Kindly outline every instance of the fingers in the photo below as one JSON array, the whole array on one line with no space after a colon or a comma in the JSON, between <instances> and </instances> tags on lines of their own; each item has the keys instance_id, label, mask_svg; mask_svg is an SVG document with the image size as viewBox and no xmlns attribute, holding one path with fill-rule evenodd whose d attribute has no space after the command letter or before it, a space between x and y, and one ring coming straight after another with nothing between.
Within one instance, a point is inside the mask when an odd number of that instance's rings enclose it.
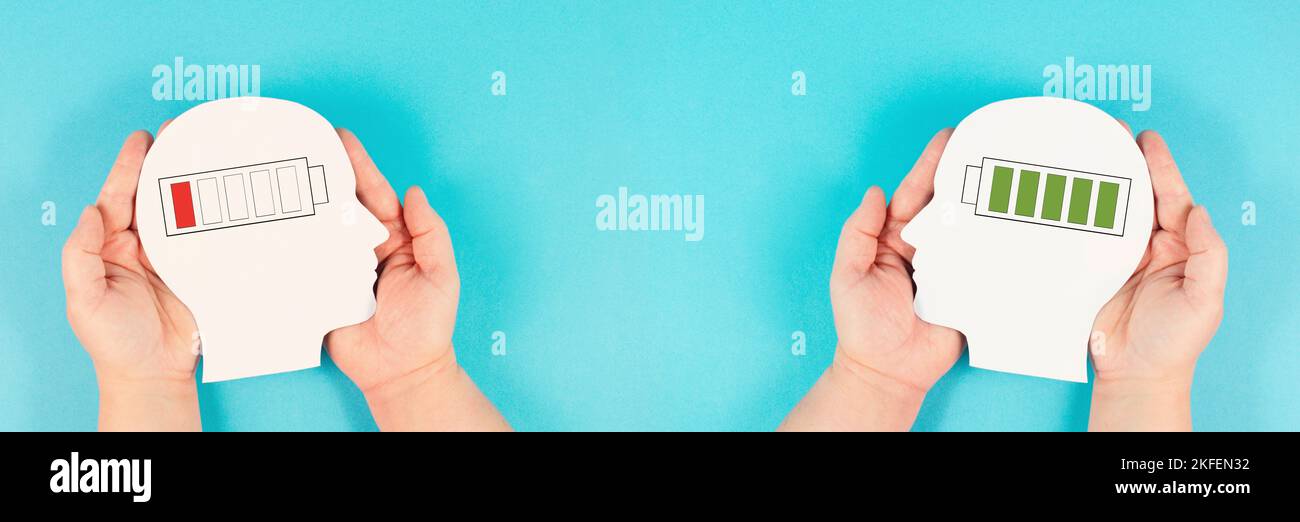
<instances>
[{"instance_id":1,"label":"fingers","mask_svg":"<svg viewBox=\"0 0 1300 522\"><path fill-rule=\"evenodd\" d=\"M161 135L162 132L172 123L173 119L166 119L160 126L156 134L157 135Z\"/></svg>"},{"instance_id":2,"label":"fingers","mask_svg":"<svg viewBox=\"0 0 1300 522\"><path fill-rule=\"evenodd\" d=\"M1186 231L1186 241L1189 254L1185 269L1184 289L1195 299L1205 302L1222 302L1226 282L1228 266L1228 254L1226 245L1215 229L1205 206L1197 206L1189 214Z\"/></svg>"},{"instance_id":3,"label":"fingers","mask_svg":"<svg viewBox=\"0 0 1300 522\"><path fill-rule=\"evenodd\" d=\"M63 249L62 256L62 271L69 308L95 302L101 297L106 287L105 268L100 254L105 238L104 224L100 212L95 206L88 206L84 210Z\"/></svg>"},{"instance_id":4,"label":"fingers","mask_svg":"<svg viewBox=\"0 0 1300 522\"><path fill-rule=\"evenodd\" d=\"M358 198L366 208L380 220L386 222L397 220L402 216L402 208L394 190L375 165L368 153L354 134L346 129L338 129L338 133L351 162L356 176L356 191Z\"/></svg>"},{"instance_id":5,"label":"fingers","mask_svg":"<svg viewBox=\"0 0 1300 522\"><path fill-rule=\"evenodd\" d=\"M888 210L890 220L910 221L932 198L934 189L934 178L940 158L953 131L950 127L940 131L931 139L914 165L895 192Z\"/></svg>"},{"instance_id":6,"label":"fingers","mask_svg":"<svg viewBox=\"0 0 1300 522\"><path fill-rule=\"evenodd\" d=\"M127 229L131 225L134 212L134 202L142 164L153 139L147 131L135 131L126 139L98 197L96 204L102 217L105 233L110 234Z\"/></svg>"},{"instance_id":7,"label":"fingers","mask_svg":"<svg viewBox=\"0 0 1300 522\"><path fill-rule=\"evenodd\" d=\"M876 186L872 186L865 195L860 205L844 224L837 248L831 279L832 287L851 283L862 277L874 263L879 243L878 239L886 219L886 205L883 190Z\"/></svg>"},{"instance_id":8,"label":"fingers","mask_svg":"<svg viewBox=\"0 0 1300 522\"><path fill-rule=\"evenodd\" d=\"M1159 134L1153 131L1144 131L1137 137L1137 142L1146 159L1152 182L1156 207L1156 222L1160 228L1182 235L1186 226L1188 215L1193 205L1193 199L1165 142Z\"/></svg>"},{"instance_id":9,"label":"fingers","mask_svg":"<svg viewBox=\"0 0 1300 522\"><path fill-rule=\"evenodd\" d=\"M446 274L456 277L456 265L449 232L445 223L431 207L423 191L417 186L413 186L406 192L403 213L407 229L411 236L412 252L418 267L427 274Z\"/></svg>"}]
</instances>

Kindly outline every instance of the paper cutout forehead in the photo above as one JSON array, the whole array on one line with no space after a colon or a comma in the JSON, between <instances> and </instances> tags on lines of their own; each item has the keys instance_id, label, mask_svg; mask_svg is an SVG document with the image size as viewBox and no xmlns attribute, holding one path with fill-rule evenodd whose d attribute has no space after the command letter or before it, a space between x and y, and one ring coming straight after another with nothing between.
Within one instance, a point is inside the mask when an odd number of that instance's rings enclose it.
<instances>
[{"instance_id":1,"label":"paper cutout forehead","mask_svg":"<svg viewBox=\"0 0 1300 522\"><path fill-rule=\"evenodd\" d=\"M968 338L971 366L1086 383L1087 348L1096 314L1133 273L1147 246L1153 221L1153 198L1148 169L1134 138L1115 119L1089 104L1060 98L1036 97L999 101L975 111L957 126L943 153L936 172L934 198L903 231L903 239L918 249L913 260L917 314L926 321L960 330Z\"/></svg>"},{"instance_id":2,"label":"paper cutout forehead","mask_svg":"<svg viewBox=\"0 0 1300 522\"><path fill-rule=\"evenodd\" d=\"M161 279L194 314L202 339L204 383L319 366L321 340L329 330L367 320L374 312L375 247L387 238L387 230L356 200L354 171L334 127L319 114L295 102L246 96L203 103L180 115L160 134L145 158L137 190L136 215L138 232L146 254Z\"/></svg>"}]
</instances>

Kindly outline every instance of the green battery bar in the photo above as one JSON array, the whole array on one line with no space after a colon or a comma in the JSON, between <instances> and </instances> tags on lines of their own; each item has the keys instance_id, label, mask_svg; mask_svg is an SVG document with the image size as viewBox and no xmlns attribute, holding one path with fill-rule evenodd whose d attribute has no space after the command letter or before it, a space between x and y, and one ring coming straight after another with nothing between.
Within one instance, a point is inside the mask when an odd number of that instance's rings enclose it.
<instances>
[{"instance_id":1,"label":"green battery bar","mask_svg":"<svg viewBox=\"0 0 1300 522\"><path fill-rule=\"evenodd\" d=\"M985 157L979 166L968 165L963 185L962 202L976 206L975 215L1123 236L1131 179L1063 168Z\"/></svg>"}]
</instances>

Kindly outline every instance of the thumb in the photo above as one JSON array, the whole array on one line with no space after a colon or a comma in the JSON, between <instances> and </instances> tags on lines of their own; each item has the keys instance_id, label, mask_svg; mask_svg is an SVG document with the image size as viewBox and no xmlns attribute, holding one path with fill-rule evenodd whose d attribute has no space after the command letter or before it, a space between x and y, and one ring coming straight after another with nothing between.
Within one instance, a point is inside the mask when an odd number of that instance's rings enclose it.
<instances>
[{"instance_id":1,"label":"thumb","mask_svg":"<svg viewBox=\"0 0 1300 522\"><path fill-rule=\"evenodd\" d=\"M1197 206L1189 213L1185 234L1185 241L1190 254L1185 269L1184 289L1194 301L1209 303L1222 301L1226 283L1228 264L1228 254L1226 245L1215 229L1205 206Z\"/></svg>"},{"instance_id":2,"label":"thumb","mask_svg":"<svg viewBox=\"0 0 1300 522\"><path fill-rule=\"evenodd\" d=\"M103 219L97 207L92 205L85 208L63 249L62 256L62 269L68 305L69 307L82 306L96 302L103 294L106 288L105 269L100 253L104 242L104 226Z\"/></svg>"},{"instance_id":3,"label":"thumb","mask_svg":"<svg viewBox=\"0 0 1300 522\"><path fill-rule=\"evenodd\" d=\"M865 195L862 202L844 224L837 248L831 279L832 286L850 283L862 277L871 267L875 261L879 240L886 216L886 205L883 191L878 187L872 186Z\"/></svg>"},{"instance_id":4,"label":"thumb","mask_svg":"<svg viewBox=\"0 0 1300 522\"><path fill-rule=\"evenodd\" d=\"M406 192L403 214L406 227L411 236L413 255L418 267L427 274L444 273L456 278L456 265L449 232L445 223L431 207L423 191L417 186L413 186Z\"/></svg>"}]
</instances>

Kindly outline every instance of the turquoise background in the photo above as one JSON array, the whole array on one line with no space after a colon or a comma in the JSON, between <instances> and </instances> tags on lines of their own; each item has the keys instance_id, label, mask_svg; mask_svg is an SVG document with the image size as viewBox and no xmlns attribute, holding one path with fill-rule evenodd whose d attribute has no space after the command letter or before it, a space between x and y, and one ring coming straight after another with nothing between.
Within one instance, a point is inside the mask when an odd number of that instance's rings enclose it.
<instances>
[{"instance_id":1,"label":"turquoise background","mask_svg":"<svg viewBox=\"0 0 1300 522\"><path fill-rule=\"evenodd\" d=\"M840 226L870 184L892 191L932 134L992 100L1043 93L1043 68L1072 56L1080 63L1152 65L1152 109L1134 113L1129 102L1097 102L1108 113L1165 134L1199 203L1207 205L1232 252L1226 319L1198 366L1193 399L1195 424L1202 430L1300 430L1300 323L1297 319L1297 179L1300 4L1292 2L1232 4L966 3L916 6L906 2L780 4L691 2L353 4L216 2L106 5L88 2L34 6L6 1L0 39L0 221L6 245L0 263L0 430L90 430L97 424L93 367L66 324L59 252L82 206L92 202L121 142L131 129L156 127L197 102L153 100L151 69L181 56L191 64L259 64L262 95L298 100L359 135L394 186L422 185L451 228L464 284L455 340L461 363L514 426L522 430L764 430L773 429L828 365L836 342L826 283ZM375 427L360 393L327 361L320 369L199 386L204 426L210 430L367 430ZM1085 430L1091 387L971 369L964 358L929 394L916 430ZM688 244L679 232L603 233L594 230L595 198L623 186L635 193L705 194L705 240ZM491 356L492 331L506 331L508 356ZM791 331L807 332L808 355L791 355ZM508 96L490 95L491 73L506 72ZM791 72L807 74L807 97L791 96ZM57 204L57 226L40 224L44 201ZM1245 201L1257 205L1258 225L1241 224Z\"/></svg>"}]
</instances>

